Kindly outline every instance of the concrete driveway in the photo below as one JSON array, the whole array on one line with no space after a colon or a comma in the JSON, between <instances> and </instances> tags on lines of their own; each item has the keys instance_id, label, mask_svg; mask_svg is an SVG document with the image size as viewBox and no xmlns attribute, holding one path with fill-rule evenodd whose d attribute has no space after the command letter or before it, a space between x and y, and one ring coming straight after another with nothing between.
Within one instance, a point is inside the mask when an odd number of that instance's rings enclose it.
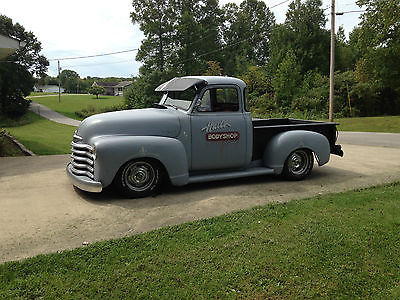
<instances>
[{"instance_id":1,"label":"concrete driveway","mask_svg":"<svg viewBox=\"0 0 400 300\"><path fill-rule=\"evenodd\" d=\"M9 158L0 158L0 263L32 256L81 246L87 243L130 235L170 225L223 214L272 202L281 202L321 194L344 191L351 189L400 180L400 148L381 147L344 144L343 148L346 155L342 158L333 155L329 164L320 168L316 166L310 178L300 182L288 182L273 176L269 176L202 184L194 184L179 188L167 187L159 196L141 199L122 199L109 190L99 194L85 193L73 188L69 182L65 173L65 165L69 159L68 155Z\"/></svg>"}]
</instances>

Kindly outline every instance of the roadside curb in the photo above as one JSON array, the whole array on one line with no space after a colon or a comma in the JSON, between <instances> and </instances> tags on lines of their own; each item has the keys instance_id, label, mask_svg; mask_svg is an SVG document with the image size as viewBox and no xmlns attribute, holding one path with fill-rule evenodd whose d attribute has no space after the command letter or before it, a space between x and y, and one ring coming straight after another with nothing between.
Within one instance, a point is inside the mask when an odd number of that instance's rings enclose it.
<instances>
[{"instance_id":1,"label":"roadside curb","mask_svg":"<svg viewBox=\"0 0 400 300\"><path fill-rule=\"evenodd\" d=\"M0 135L5 137L7 138L21 150L25 155L26 156L35 156L37 155L28 149L21 143L12 136L8 134L4 129L1 133L0 131Z\"/></svg>"}]
</instances>

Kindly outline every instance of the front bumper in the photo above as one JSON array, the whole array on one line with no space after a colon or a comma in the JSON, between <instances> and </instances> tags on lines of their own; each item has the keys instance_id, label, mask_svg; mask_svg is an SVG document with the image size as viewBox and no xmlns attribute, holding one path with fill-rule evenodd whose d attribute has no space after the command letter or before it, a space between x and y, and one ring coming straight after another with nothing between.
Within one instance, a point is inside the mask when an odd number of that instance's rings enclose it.
<instances>
[{"instance_id":1,"label":"front bumper","mask_svg":"<svg viewBox=\"0 0 400 300\"><path fill-rule=\"evenodd\" d=\"M78 188L85 191L98 193L102 191L102 186L101 182L98 182L91 179L85 176L80 176L73 174L71 168L72 168L71 163L68 163L66 170L68 176L72 184Z\"/></svg>"}]
</instances>

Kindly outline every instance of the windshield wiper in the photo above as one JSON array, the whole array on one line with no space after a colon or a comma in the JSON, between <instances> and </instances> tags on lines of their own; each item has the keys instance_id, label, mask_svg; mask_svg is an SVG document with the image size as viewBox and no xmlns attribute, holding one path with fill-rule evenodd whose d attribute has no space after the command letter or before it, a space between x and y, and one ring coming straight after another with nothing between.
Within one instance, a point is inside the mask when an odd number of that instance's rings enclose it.
<instances>
[{"instance_id":1,"label":"windshield wiper","mask_svg":"<svg viewBox=\"0 0 400 300\"><path fill-rule=\"evenodd\" d=\"M165 106L169 106L175 108L177 111L179 108L179 107L172 104L164 104Z\"/></svg>"},{"instance_id":2,"label":"windshield wiper","mask_svg":"<svg viewBox=\"0 0 400 300\"><path fill-rule=\"evenodd\" d=\"M166 109L168 108L165 106L165 105L157 103L153 103L152 106L153 108Z\"/></svg>"}]
</instances>

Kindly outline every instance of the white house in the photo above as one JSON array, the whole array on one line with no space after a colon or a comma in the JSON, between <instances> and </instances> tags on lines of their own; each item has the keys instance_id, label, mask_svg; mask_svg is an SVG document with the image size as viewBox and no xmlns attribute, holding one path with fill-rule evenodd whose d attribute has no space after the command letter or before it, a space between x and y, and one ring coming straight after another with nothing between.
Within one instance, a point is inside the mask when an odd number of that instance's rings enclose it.
<instances>
[{"instance_id":1,"label":"white house","mask_svg":"<svg viewBox=\"0 0 400 300\"><path fill-rule=\"evenodd\" d=\"M16 39L0 34L0 59L4 58L12 54L21 47L23 47L27 44L24 42L22 42Z\"/></svg>"}]
</instances>

